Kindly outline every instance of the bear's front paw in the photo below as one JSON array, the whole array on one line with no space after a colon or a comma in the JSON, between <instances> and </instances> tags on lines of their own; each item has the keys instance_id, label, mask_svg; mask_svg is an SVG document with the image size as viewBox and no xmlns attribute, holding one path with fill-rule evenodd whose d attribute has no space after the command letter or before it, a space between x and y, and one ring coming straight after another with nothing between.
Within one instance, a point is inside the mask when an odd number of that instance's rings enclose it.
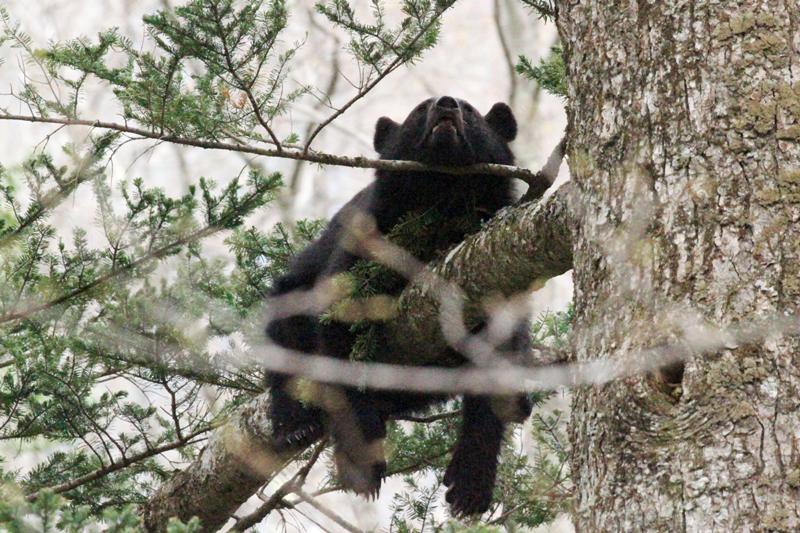
<instances>
[{"instance_id":1,"label":"bear's front paw","mask_svg":"<svg viewBox=\"0 0 800 533\"><path fill-rule=\"evenodd\" d=\"M285 430L279 429L272 434L273 442L272 444L275 451L280 453L286 451L303 449L309 446L321 438L324 433L324 426L320 423L311 423L306 425Z\"/></svg>"},{"instance_id":2,"label":"bear's front paw","mask_svg":"<svg viewBox=\"0 0 800 533\"><path fill-rule=\"evenodd\" d=\"M284 409L279 416L272 416L273 429L272 436L272 445L275 451L280 453L285 451L305 449L324 435L325 429L319 410L302 408L299 404L290 410Z\"/></svg>"},{"instance_id":3,"label":"bear's front paw","mask_svg":"<svg viewBox=\"0 0 800 533\"><path fill-rule=\"evenodd\" d=\"M495 473L494 469L480 462L479 457L470 457L470 452L465 452L463 448L458 448L454 453L451 461L446 470L443 481L448 488L445 497L450 507L452 516L463 517L482 514L487 511L491 503L494 484Z\"/></svg>"},{"instance_id":4,"label":"bear's front paw","mask_svg":"<svg viewBox=\"0 0 800 533\"><path fill-rule=\"evenodd\" d=\"M363 450L359 453L349 453L342 447L337 447L334 456L338 477L343 487L358 494L372 498L377 498L386 469L386 463L382 451L382 439L367 445L368 450Z\"/></svg>"}]
</instances>

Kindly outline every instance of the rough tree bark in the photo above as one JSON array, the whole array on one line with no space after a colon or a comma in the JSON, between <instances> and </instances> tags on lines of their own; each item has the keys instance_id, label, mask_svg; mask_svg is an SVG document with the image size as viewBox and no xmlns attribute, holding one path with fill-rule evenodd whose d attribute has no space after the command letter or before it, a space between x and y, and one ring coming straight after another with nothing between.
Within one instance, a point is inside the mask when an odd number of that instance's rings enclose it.
<instances>
[{"instance_id":1,"label":"rough tree bark","mask_svg":"<svg viewBox=\"0 0 800 533\"><path fill-rule=\"evenodd\" d=\"M726 328L770 321L797 312L800 281L800 88L798 65L800 6L791 0L558 1L558 26L566 52L569 82L570 168L582 202L574 253L576 320L575 349L580 360L597 357L623 359L641 348L678 341L692 343L681 332L694 321ZM797 336L776 333L761 341L740 340L726 349L690 359L683 374L636 377L576 392L571 425L572 467L577 492L574 518L578 531L797 531L800 526L800 342Z\"/></svg>"}]
</instances>

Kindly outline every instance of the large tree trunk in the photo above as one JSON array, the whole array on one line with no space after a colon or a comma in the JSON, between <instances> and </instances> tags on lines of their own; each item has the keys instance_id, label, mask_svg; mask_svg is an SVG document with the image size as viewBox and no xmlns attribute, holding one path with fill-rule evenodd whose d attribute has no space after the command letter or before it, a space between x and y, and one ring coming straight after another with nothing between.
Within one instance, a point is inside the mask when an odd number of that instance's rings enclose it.
<instances>
[{"instance_id":1,"label":"large tree trunk","mask_svg":"<svg viewBox=\"0 0 800 533\"><path fill-rule=\"evenodd\" d=\"M576 352L579 359L601 358L624 359L656 345L700 347L715 326L722 328L723 349L698 354L687 362L681 389L666 386L681 375L640 376L576 392L571 429L572 465L576 488L575 526L581 531L707 531L798 530L800 526L800 342L779 318L796 314L800 281L800 90L798 63L800 7L791 0L579 1L558 0L559 30L565 47L569 81L570 167L581 201L575 247ZM752 326L763 323L784 328L769 334Z\"/></svg>"}]
</instances>

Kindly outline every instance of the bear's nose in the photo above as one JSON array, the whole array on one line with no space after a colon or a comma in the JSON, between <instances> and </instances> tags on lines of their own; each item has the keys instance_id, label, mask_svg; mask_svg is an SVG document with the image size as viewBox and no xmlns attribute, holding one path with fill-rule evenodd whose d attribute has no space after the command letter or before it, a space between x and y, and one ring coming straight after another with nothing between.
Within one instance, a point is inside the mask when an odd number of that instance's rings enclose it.
<instances>
[{"instance_id":1,"label":"bear's nose","mask_svg":"<svg viewBox=\"0 0 800 533\"><path fill-rule=\"evenodd\" d=\"M453 97L447 96L441 96L437 101L436 106L440 108L458 109L458 105L457 101Z\"/></svg>"}]
</instances>

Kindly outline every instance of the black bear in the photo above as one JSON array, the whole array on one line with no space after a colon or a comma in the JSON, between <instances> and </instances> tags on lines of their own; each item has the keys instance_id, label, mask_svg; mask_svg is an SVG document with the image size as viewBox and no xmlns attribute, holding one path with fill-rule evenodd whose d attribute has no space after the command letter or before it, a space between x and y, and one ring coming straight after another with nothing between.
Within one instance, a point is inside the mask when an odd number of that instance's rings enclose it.
<instances>
[{"instance_id":1,"label":"black bear","mask_svg":"<svg viewBox=\"0 0 800 533\"><path fill-rule=\"evenodd\" d=\"M512 203L513 187L510 179L487 175L456 175L441 173L378 170L375 181L359 193L335 215L321 236L293 259L287 274L274 282L272 297L308 290L327 278L351 270L361 259L352 244L345 244L348 222L354 211L369 215L380 233L387 236L410 213L436 212L434 230L438 237L413 253L422 261L428 261L458 242L504 206ZM382 446L388 417L420 410L447 398L435 395L328 386L323 399L305 403L298 400L289 376L275 373L269 376L271 391L271 416L275 446L282 449L299 448L311 444L327 431L333 437L338 475L344 486L361 494L376 495L386 466ZM478 163L514 164L514 157L508 145L516 136L517 123L508 105L497 102L484 117L466 101L443 96L422 101L400 125L385 116L377 121L373 145L383 160L413 160L431 165L468 165ZM467 395L464 399L461 431L443 481L448 488L446 497L455 515L468 515L485 512L490 505L504 429L508 422L525 420L532 410L526 396L499 399ZM306 313L272 320L267 327L267 335L278 345L305 353L318 353L348 360L357 335L349 323ZM506 346L518 352L528 347L527 322L523 322ZM389 289L394 297L402 291L403 282ZM465 218L477 223L464 225Z\"/></svg>"}]
</instances>

